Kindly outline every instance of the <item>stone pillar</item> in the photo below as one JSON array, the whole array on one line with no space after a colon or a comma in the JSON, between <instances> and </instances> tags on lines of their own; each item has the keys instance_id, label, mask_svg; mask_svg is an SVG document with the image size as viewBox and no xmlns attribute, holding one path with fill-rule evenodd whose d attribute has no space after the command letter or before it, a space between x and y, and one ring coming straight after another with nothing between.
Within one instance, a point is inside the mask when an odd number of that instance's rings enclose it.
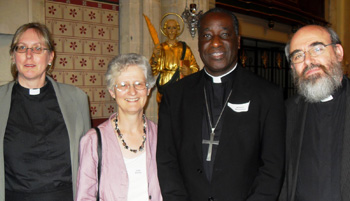
<instances>
[{"instance_id":1,"label":"stone pillar","mask_svg":"<svg viewBox=\"0 0 350 201\"><path fill-rule=\"evenodd\" d=\"M121 54L134 52L135 53L140 53L141 41L142 32L141 31L142 24L141 23L142 17L141 19L142 13L142 1L138 0L120 0L119 3L119 33L120 38L119 43L119 51Z\"/></svg>"},{"instance_id":2,"label":"stone pillar","mask_svg":"<svg viewBox=\"0 0 350 201\"><path fill-rule=\"evenodd\" d=\"M344 51L344 55L342 64L343 64L344 73L348 76L350 76L350 40L346 40L350 37L350 27L348 23L350 19L350 12L348 12L348 9L350 5L350 2L347 0L325 0L325 18L331 25L331 26L335 31L338 35L342 43L342 44Z\"/></svg>"}]
</instances>

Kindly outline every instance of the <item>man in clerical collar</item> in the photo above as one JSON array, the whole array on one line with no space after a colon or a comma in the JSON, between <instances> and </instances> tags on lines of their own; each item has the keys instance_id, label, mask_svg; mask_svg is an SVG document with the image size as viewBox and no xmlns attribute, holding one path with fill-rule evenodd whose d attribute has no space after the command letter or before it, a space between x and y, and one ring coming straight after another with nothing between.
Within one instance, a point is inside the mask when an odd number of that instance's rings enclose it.
<instances>
[{"instance_id":1,"label":"man in clerical collar","mask_svg":"<svg viewBox=\"0 0 350 201\"><path fill-rule=\"evenodd\" d=\"M164 201L172 200L181 201L200 201L204 200L235 201L255 200L264 201L277 200L283 181L285 146L285 115L282 91L276 86L250 72L237 63L240 40L238 32L238 20L233 13L219 8L215 8L208 11L200 18L198 43L200 56L204 64L203 70L188 76L171 86L164 92L159 111L157 154L158 176Z\"/></svg>"},{"instance_id":2,"label":"man in clerical collar","mask_svg":"<svg viewBox=\"0 0 350 201\"><path fill-rule=\"evenodd\" d=\"M294 81L298 94L287 101L287 140L286 177L281 195L281 200L296 201L333 201L350 200L350 123L350 98L349 79L343 75L341 64L343 57L343 49L338 36L331 28L314 25L307 25L297 31L285 48L287 58L289 59Z\"/></svg>"}]
</instances>

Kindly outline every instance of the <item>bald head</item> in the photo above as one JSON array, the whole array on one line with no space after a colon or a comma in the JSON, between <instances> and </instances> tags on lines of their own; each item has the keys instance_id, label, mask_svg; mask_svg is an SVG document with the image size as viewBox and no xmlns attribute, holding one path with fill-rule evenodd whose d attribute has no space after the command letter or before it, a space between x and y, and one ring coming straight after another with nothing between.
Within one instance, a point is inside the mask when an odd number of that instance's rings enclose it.
<instances>
[{"instance_id":1,"label":"bald head","mask_svg":"<svg viewBox=\"0 0 350 201\"><path fill-rule=\"evenodd\" d=\"M325 27L317 25L306 25L298 30L293 36L292 38L287 44L285 48L285 53L288 60L290 59L290 53L291 55L293 51L291 48L292 43L294 44L300 42L300 40L306 41L304 40L308 37L311 39L313 37L320 40L327 40L327 42L335 44L341 44L341 42L338 36L335 31L331 28L329 27Z\"/></svg>"}]
</instances>

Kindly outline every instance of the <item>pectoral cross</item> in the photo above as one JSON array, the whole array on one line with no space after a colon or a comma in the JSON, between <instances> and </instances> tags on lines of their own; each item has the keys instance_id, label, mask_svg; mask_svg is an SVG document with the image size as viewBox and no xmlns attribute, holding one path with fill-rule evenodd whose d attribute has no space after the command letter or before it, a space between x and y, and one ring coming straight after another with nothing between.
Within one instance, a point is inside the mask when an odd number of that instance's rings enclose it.
<instances>
[{"instance_id":1,"label":"pectoral cross","mask_svg":"<svg viewBox=\"0 0 350 201\"><path fill-rule=\"evenodd\" d=\"M214 145L219 145L219 141L214 141L215 132L214 134L214 132L215 128L212 128L212 131L210 135L210 140L204 140L203 138L202 143L203 144L207 144L209 145L208 150L206 161L211 161L212 151L213 144Z\"/></svg>"}]
</instances>

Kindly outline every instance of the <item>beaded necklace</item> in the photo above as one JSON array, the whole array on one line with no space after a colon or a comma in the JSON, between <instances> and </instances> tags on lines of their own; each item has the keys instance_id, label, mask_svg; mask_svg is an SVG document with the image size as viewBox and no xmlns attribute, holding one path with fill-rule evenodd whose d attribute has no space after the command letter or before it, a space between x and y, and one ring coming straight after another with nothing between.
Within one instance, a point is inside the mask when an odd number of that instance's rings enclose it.
<instances>
[{"instance_id":1,"label":"beaded necklace","mask_svg":"<svg viewBox=\"0 0 350 201\"><path fill-rule=\"evenodd\" d=\"M126 149L134 153L140 152L144 150L144 148L146 140L146 126L145 115L144 113L142 117L143 119L143 123L144 121L143 127L144 135L142 136L143 140L138 150L136 149L131 149L127 144L123 138L123 133L122 135L118 126L118 114L116 115L115 124L115 129L117 133L118 137L122 142L122 144L124 147Z\"/></svg>"}]
</instances>

